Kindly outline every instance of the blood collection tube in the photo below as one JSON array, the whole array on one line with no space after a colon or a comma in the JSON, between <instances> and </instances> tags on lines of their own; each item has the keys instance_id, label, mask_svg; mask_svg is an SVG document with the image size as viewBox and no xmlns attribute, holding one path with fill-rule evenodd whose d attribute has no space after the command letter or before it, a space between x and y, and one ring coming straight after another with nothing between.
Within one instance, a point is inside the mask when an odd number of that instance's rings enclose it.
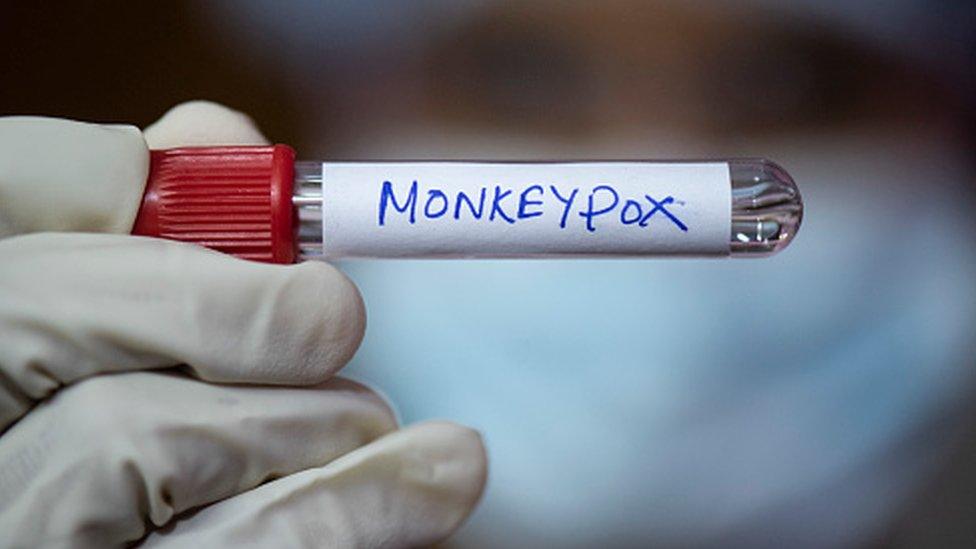
<instances>
[{"instance_id":1,"label":"blood collection tube","mask_svg":"<svg viewBox=\"0 0 976 549\"><path fill-rule=\"evenodd\" d=\"M701 257L758 257L771 255L785 248L795 236L802 218L802 200L793 179L780 166L763 159L685 161L503 162L432 161L398 162L294 162L295 152L286 145L185 148L151 151L150 176L132 233L191 242L246 259L287 264L298 260L351 258L616 257L686 256Z\"/></svg>"}]
</instances>

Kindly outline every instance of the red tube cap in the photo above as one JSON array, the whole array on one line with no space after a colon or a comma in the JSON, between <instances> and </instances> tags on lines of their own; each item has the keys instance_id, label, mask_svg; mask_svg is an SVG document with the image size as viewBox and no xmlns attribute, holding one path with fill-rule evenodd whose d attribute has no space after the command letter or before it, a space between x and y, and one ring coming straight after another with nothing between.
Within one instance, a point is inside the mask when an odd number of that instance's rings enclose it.
<instances>
[{"instance_id":1,"label":"red tube cap","mask_svg":"<svg viewBox=\"0 0 976 549\"><path fill-rule=\"evenodd\" d=\"M143 199L132 233L194 243L245 259L276 263L292 263L296 256L296 225L292 197L294 177L294 151L286 145L265 146L193 147L151 151L150 173Z\"/></svg>"}]
</instances>

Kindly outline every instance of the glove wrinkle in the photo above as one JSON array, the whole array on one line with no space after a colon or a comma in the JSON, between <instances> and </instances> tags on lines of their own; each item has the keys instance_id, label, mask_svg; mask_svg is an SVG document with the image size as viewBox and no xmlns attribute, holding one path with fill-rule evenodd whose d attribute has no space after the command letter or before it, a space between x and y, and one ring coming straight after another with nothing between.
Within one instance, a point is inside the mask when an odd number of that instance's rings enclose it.
<instances>
[{"instance_id":1,"label":"glove wrinkle","mask_svg":"<svg viewBox=\"0 0 976 549\"><path fill-rule=\"evenodd\" d=\"M210 384L172 373L130 372L92 377L64 389L16 423L0 440L0 533L0 547L34 543L44 545L66 539L78 547L103 547L141 539L147 530L164 526L181 513L249 491L275 477L287 478L295 473L324 465L396 429L395 417L383 399L364 386L338 378L317 386L298 388Z\"/></svg>"},{"instance_id":2,"label":"glove wrinkle","mask_svg":"<svg viewBox=\"0 0 976 549\"><path fill-rule=\"evenodd\" d=\"M34 402L27 394L22 391L6 372L4 367L0 364L0 436L20 417L28 411Z\"/></svg>"},{"instance_id":3,"label":"glove wrinkle","mask_svg":"<svg viewBox=\"0 0 976 549\"><path fill-rule=\"evenodd\" d=\"M228 546L283 547L415 547L433 544L450 534L467 516L480 497L486 478L486 456L479 436L473 431L444 421L418 424L390 434L339 458L327 465L296 473L213 505L164 529L152 532L143 547Z\"/></svg>"}]
</instances>

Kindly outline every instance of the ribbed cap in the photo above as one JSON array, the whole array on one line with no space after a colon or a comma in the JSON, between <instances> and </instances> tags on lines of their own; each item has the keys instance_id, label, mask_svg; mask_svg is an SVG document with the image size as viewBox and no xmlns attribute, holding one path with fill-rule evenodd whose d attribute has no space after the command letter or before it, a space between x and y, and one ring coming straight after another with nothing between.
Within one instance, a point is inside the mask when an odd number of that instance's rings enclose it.
<instances>
[{"instance_id":1,"label":"ribbed cap","mask_svg":"<svg viewBox=\"0 0 976 549\"><path fill-rule=\"evenodd\" d=\"M295 227L292 194L294 175L294 151L286 145L268 146L196 147L151 151L151 167L144 197L132 234L158 237L194 243L242 258L273 263L292 263L296 255Z\"/></svg>"}]
</instances>

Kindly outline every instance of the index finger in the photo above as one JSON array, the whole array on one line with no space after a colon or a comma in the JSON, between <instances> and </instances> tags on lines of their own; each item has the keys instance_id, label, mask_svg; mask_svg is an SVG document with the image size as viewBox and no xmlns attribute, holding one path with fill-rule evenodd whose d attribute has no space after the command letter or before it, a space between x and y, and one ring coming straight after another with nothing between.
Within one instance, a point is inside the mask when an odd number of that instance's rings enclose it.
<instances>
[{"instance_id":1,"label":"index finger","mask_svg":"<svg viewBox=\"0 0 976 549\"><path fill-rule=\"evenodd\" d=\"M365 323L364 303L352 282L333 267L319 261L283 266L244 261L192 245L156 239L117 235L44 233L0 240L0 339L0 430L60 387L86 377L103 373L188 365L200 379L219 382L305 385L326 380L350 359L362 339Z\"/></svg>"}]
</instances>

